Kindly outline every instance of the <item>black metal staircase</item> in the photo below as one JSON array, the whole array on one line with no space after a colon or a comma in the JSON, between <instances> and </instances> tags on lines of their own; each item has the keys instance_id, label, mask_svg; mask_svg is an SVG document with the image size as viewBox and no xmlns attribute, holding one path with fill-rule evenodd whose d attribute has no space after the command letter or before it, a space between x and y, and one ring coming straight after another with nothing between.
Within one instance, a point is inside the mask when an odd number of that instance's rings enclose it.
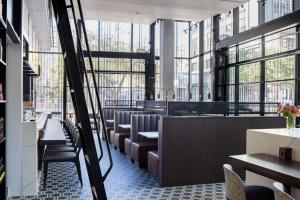
<instances>
[{"instance_id":1,"label":"black metal staircase","mask_svg":"<svg viewBox=\"0 0 300 200\"><path fill-rule=\"evenodd\" d=\"M74 107L76 117L80 131L83 149L84 157L88 173L92 193L94 199L106 200L107 198L104 185L104 181L111 170L113 164L106 131L99 94L94 71L84 20L81 4L80 0L77 0L75 5L73 0L52 0L53 9L62 50L67 78L70 88L71 96ZM100 137L100 123L102 126L102 133L105 138L107 151L110 162L110 165L104 174L101 173L100 163L104 153ZM90 115L88 110L87 101L90 101L92 114L100 150L100 155L98 156L94 139L92 125L91 127ZM86 51L89 55L86 63L84 59L82 44L86 46ZM96 103L93 102L92 91L90 84L95 88ZM71 22L74 21L75 35L73 33L72 35ZM83 41L81 41L81 30L83 30ZM98 107L99 117L97 115L95 107ZM88 72L91 74L92 80L89 80ZM85 94L84 86L86 85L87 90L87 94ZM75 43L73 39L75 37L77 50L75 48ZM77 21L81 22L80 27Z\"/></svg>"}]
</instances>

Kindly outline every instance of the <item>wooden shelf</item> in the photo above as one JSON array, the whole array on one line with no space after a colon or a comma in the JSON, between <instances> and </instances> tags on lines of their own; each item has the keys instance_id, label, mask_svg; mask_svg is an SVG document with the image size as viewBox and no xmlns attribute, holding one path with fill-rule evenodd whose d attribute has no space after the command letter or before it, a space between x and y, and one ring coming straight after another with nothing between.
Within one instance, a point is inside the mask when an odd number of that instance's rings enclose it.
<instances>
[{"instance_id":1,"label":"wooden shelf","mask_svg":"<svg viewBox=\"0 0 300 200\"><path fill-rule=\"evenodd\" d=\"M21 43L19 36L18 36L13 27L11 23L7 20L7 34L9 39L14 43Z\"/></svg>"}]
</instances>

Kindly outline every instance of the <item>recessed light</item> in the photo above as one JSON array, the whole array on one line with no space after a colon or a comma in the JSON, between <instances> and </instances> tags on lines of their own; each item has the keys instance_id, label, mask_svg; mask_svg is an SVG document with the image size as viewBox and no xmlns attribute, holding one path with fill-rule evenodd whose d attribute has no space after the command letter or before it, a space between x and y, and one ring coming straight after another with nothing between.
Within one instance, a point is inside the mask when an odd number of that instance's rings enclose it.
<instances>
[{"instance_id":1,"label":"recessed light","mask_svg":"<svg viewBox=\"0 0 300 200\"><path fill-rule=\"evenodd\" d=\"M141 13L137 12L134 14L138 15Z\"/></svg>"}]
</instances>

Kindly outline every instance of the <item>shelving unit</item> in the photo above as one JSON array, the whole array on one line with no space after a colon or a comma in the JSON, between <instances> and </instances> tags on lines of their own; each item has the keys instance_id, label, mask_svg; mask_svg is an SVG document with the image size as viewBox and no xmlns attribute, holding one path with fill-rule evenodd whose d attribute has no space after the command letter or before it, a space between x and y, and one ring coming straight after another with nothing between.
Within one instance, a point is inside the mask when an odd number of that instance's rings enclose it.
<instances>
[{"instance_id":1,"label":"shelving unit","mask_svg":"<svg viewBox=\"0 0 300 200\"><path fill-rule=\"evenodd\" d=\"M0 0L0 4L2 5L2 11L0 8L0 70L0 84L2 84L2 94L0 94L0 133L3 132L3 135L0 134L0 199L6 199L7 190L6 183L6 137L8 133L6 131L6 101L6 84L7 82L6 77L6 73L9 66L6 65L6 44L17 43L21 43L21 18L22 0ZM1 120L3 121L1 125Z\"/></svg>"}]
</instances>

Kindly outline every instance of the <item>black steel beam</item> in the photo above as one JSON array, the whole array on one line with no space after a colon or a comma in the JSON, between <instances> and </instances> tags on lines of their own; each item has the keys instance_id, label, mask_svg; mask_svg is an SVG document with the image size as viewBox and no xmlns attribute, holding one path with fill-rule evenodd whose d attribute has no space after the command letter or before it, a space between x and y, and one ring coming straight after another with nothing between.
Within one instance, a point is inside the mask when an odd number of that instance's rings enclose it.
<instances>
[{"instance_id":1,"label":"black steel beam","mask_svg":"<svg viewBox=\"0 0 300 200\"><path fill-rule=\"evenodd\" d=\"M91 55L92 57L103 58L115 58L132 59L142 59L147 60L145 59L150 59L150 53L146 53L130 52L119 52L101 51L91 51ZM84 52L84 56L87 57L88 55L88 54L85 50Z\"/></svg>"},{"instance_id":2,"label":"black steel beam","mask_svg":"<svg viewBox=\"0 0 300 200\"><path fill-rule=\"evenodd\" d=\"M263 103L265 102L265 75L266 77L265 70L265 60L263 60L260 62L261 66L261 72L260 89L260 100L261 104L260 105L260 109L261 115L264 115L265 110L264 107ZM265 45L262 45L261 52L262 57L266 56L265 55ZM262 40L262 44L265 44L265 38L263 35Z\"/></svg>"},{"instance_id":3,"label":"black steel beam","mask_svg":"<svg viewBox=\"0 0 300 200\"><path fill-rule=\"evenodd\" d=\"M295 66L295 82L296 80L295 85L295 104L298 105L300 104L300 54L298 54L296 55ZM297 33L296 42L296 47L299 48L300 48L300 35L298 34ZM297 25L296 30L296 32L300 31L300 25Z\"/></svg>"},{"instance_id":4,"label":"black steel beam","mask_svg":"<svg viewBox=\"0 0 300 200\"><path fill-rule=\"evenodd\" d=\"M240 29L239 24L239 7L235 8L233 10L233 35L235 35L239 34Z\"/></svg>"},{"instance_id":5,"label":"black steel beam","mask_svg":"<svg viewBox=\"0 0 300 200\"><path fill-rule=\"evenodd\" d=\"M204 21L201 21L199 24L199 98L200 96L199 101L203 101L203 93L204 75L204 53L203 55L204 49Z\"/></svg>"},{"instance_id":6,"label":"black steel beam","mask_svg":"<svg viewBox=\"0 0 300 200\"><path fill-rule=\"evenodd\" d=\"M217 42L216 46L216 50L236 44L256 37L261 36L270 32L275 31L288 26L299 23L300 21L300 17L299 19L300 14L300 10L296 10L296 11L273 20L265 23L259 26L230 37L223 40Z\"/></svg>"},{"instance_id":7,"label":"black steel beam","mask_svg":"<svg viewBox=\"0 0 300 200\"><path fill-rule=\"evenodd\" d=\"M210 60L214 61L214 67L210 66L214 69L214 76L213 81L214 79L213 88L213 101L218 101L220 100L218 97L218 91L219 75L219 71L217 67L218 65L219 67L219 61L220 51L216 51L218 50L216 48L219 41L219 35L220 37L219 29L219 25L220 15L217 15L213 17L213 53L214 51L213 58Z\"/></svg>"},{"instance_id":8,"label":"black steel beam","mask_svg":"<svg viewBox=\"0 0 300 200\"><path fill-rule=\"evenodd\" d=\"M233 67L238 65L242 65L255 63L263 61L271 60L272 59L276 59L292 55L296 55L300 54L300 49L294 49L296 50L292 50L280 53L275 54L262 57L251 59L245 61L235 62L237 63L228 64L225 66L221 66L219 67L220 69L225 68Z\"/></svg>"},{"instance_id":9,"label":"black steel beam","mask_svg":"<svg viewBox=\"0 0 300 200\"><path fill-rule=\"evenodd\" d=\"M145 77L145 96L146 100L150 100L154 99L155 95L155 23L152 23L150 26L150 33L149 31L150 37L150 56L148 60L146 60L145 65L146 63L145 70L146 70Z\"/></svg>"}]
</instances>

